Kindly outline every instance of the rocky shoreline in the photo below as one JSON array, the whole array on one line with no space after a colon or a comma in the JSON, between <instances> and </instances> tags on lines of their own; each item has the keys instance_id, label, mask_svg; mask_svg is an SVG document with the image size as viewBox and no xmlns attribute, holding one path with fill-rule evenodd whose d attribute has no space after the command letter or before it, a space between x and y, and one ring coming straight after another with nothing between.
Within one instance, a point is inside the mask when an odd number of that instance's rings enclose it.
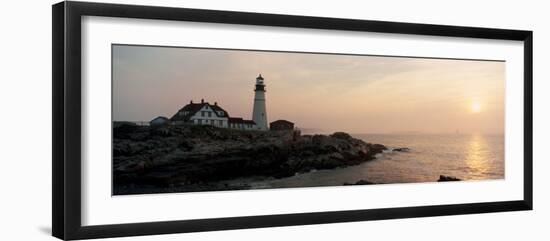
<instances>
[{"instance_id":1,"label":"rocky shoreline","mask_svg":"<svg viewBox=\"0 0 550 241\"><path fill-rule=\"evenodd\" d=\"M367 143L340 131L330 135L302 135L294 131L242 131L218 128L210 126L170 126L156 127L128 125L117 125L113 130L113 179L114 195L127 194L227 190L249 189L245 184L236 186L227 185L222 181L236 178L258 176L281 178L313 170L330 169L355 165L374 159L376 155L387 149L384 145Z\"/></svg>"}]
</instances>

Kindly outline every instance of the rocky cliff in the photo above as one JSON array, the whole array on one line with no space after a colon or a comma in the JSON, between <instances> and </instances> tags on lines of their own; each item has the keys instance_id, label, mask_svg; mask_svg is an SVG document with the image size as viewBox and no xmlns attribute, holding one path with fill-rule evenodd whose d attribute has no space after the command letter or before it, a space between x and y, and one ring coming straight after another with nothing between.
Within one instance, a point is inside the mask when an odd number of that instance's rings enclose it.
<instances>
[{"instance_id":1,"label":"rocky cliff","mask_svg":"<svg viewBox=\"0 0 550 241\"><path fill-rule=\"evenodd\" d=\"M387 148L383 145L366 143L345 133L339 132L329 135L301 135L295 132L285 131L243 131L224 129L208 126L168 126L155 128L144 126L122 125L113 128L113 179L115 194L136 193L130 189L139 190L134 187L157 187L192 186L203 185L205 189L221 189L207 187L220 180L251 176L284 177L316 169L328 169L359 164L372 159Z\"/></svg>"}]
</instances>

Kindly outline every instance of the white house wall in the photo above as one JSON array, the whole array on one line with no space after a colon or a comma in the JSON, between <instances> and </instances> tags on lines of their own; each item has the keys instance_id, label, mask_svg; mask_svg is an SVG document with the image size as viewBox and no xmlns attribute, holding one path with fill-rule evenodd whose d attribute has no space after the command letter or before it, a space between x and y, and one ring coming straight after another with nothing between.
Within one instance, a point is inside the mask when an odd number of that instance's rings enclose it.
<instances>
[{"instance_id":1,"label":"white house wall","mask_svg":"<svg viewBox=\"0 0 550 241\"><path fill-rule=\"evenodd\" d=\"M231 126L228 126L232 129L247 130L254 130L256 129L256 125L252 124L236 123L232 123Z\"/></svg>"},{"instance_id":2,"label":"white house wall","mask_svg":"<svg viewBox=\"0 0 550 241\"><path fill-rule=\"evenodd\" d=\"M202 120L202 125L212 125L211 123L212 119L214 122L214 126L225 128L228 128L228 118L226 117L218 117L213 109L209 107L205 106L204 107L193 115L190 119L194 124L199 124L199 120ZM219 120L223 122L221 126L219 123ZM203 110L205 114L203 117L202 114ZM210 117L209 118L208 113L210 113Z\"/></svg>"}]
</instances>

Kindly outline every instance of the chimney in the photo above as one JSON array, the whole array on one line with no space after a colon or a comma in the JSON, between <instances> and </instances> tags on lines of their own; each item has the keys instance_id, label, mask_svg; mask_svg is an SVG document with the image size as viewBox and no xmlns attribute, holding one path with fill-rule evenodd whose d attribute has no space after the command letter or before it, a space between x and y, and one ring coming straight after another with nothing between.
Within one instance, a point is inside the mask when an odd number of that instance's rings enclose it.
<instances>
[{"instance_id":1,"label":"chimney","mask_svg":"<svg viewBox=\"0 0 550 241\"><path fill-rule=\"evenodd\" d=\"M190 104L193 104L193 102L194 101L190 100Z\"/></svg>"},{"instance_id":2,"label":"chimney","mask_svg":"<svg viewBox=\"0 0 550 241\"><path fill-rule=\"evenodd\" d=\"M204 103L204 99L201 99L201 103Z\"/></svg>"},{"instance_id":3,"label":"chimney","mask_svg":"<svg viewBox=\"0 0 550 241\"><path fill-rule=\"evenodd\" d=\"M214 102L214 105L217 106L217 102Z\"/></svg>"}]
</instances>

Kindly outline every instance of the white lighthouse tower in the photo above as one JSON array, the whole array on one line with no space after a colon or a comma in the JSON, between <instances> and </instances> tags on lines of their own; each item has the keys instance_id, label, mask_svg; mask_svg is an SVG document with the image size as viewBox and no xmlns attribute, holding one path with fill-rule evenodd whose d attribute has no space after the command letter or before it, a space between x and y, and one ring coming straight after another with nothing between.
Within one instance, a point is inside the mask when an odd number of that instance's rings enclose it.
<instances>
[{"instance_id":1,"label":"white lighthouse tower","mask_svg":"<svg viewBox=\"0 0 550 241\"><path fill-rule=\"evenodd\" d=\"M268 130L267 119L267 115L265 99L265 86L263 76L262 78L261 73L256 79L254 102L253 108L252 119L256 125L255 129L260 130Z\"/></svg>"}]
</instances>

